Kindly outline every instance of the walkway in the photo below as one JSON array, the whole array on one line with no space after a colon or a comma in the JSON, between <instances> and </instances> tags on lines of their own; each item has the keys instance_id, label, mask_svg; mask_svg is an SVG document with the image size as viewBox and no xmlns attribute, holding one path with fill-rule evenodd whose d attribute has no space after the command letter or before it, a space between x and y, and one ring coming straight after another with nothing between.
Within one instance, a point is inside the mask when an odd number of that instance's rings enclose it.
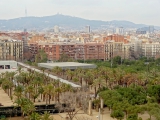
<instances>
[{"instance_id":1,"label":"walkway","mask_svg":"<svg viewBox=\"0 0 160 120\"><path fill-rule=\"evenodd\" d=\"M0 86L0 103L4 106L12 106L13 104L13 103L10 98Z\"/></svg>"},{"instance_id":2,"label":"walkway","mask_svg":"<svg viewBox=\"0 0 160 120\"><path fill-rule=\"evenodd\" d=\"M49 73L49 77L56 80L59 79L60 81L60 82L64 83L69 84L73 87L78 88L82 86L78 85L77 85L64 79L58 77L50 74ZM32 67L23 63L19 62L18 63L18 64L29 69L34 70L37 72L42 73L42 71L38 69ZM48 76L48 73L46 72L43 73Z\"/></svg>"}]
</instances>

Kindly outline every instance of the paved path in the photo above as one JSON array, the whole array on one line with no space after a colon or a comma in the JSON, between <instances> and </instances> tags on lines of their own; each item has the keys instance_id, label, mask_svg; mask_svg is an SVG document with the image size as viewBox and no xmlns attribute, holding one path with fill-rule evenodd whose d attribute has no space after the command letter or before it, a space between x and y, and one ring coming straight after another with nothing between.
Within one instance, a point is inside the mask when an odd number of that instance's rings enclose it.
<instances>
[{"instance_id":1,"label":"paved path","mask_svg":"<svg viewBox=\"0 0 160 120\"><path fill-rule=\"evenodd\" d=\"M13 103L10 98L0 86L0 103L4 106L9 106L13 105Z\"/></svg>"},{"instance_id":2,"label":"paved path","mask_svg":"<svg viewBox=\"0 0 160 120\"><path fill-rule=\"evenodd\" d=\"M59 79L60 81L60 82L64 83L69 84L73 87L78 88L82 86L78 85L77 85L64 79L58 77L53 75L49 74L49 77L55 79L55 80ZM38 69L32 67L23 63L19 62L18 63L18 64L32 70L35 70L37 72L42 73L42 71ZM46 72L43 73L46 74L48 77L48 73Z\"/></svg>"}]
</instances>

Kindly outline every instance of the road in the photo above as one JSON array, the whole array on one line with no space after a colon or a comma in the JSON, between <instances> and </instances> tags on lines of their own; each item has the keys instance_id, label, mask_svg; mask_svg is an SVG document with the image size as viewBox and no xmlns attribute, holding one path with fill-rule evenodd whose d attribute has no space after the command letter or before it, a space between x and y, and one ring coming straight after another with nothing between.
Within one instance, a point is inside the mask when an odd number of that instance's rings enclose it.
<instances>
[{"instance_id":1,"label":"road","mask_svg":"<svg viewBox=\"0 0 160 120\"><path fill-rule=\"evenodd\" d=\"M58 77L53 75L49 74L49 77L56 80L59 79L61 83L62 82L63 83L69 84L73 87L78 88L82 87L79 85L77 85L64 79ZM23 63L19 62L17 62L18 64L29 69L33 70L37 72L42 73L42 71L38 69L32 67ZM48 73L46 72L43 73L48 76Z\"/></svg>"}]
</instances>

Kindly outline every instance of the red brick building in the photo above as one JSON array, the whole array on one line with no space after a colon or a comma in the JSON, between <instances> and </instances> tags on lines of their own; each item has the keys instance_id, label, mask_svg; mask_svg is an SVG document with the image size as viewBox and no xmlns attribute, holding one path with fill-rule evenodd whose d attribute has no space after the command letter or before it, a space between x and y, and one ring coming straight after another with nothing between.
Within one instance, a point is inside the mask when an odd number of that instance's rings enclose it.
<instances>
[{"instance_id":1,"label":"red brick building","mask_svg":"<svg viewBox=\"0 0 160 120\"><path fill-rule=\"evenodd\" d=\"M30 51L33 55L37 54L38 50L42 50L42 49L47 53L49 61L50 60L59 60L62 54L66 54L68 56L73 59L82 60L95 59L100 60L104 60L105 51L104 44L100 43L86 43L82 44L82 43L77 44L73 43L42 43L36 44L38 43L33 43L31 44L30 45Z\"/></svg>"}]
</instances>

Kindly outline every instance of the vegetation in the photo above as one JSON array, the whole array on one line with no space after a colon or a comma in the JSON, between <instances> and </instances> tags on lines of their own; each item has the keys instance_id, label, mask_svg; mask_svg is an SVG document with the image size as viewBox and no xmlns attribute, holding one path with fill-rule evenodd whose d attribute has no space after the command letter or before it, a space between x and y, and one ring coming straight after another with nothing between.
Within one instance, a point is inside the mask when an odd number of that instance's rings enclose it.
<instances>
[{"instance_id":1,"label":"vegetation","mask_svg":"<svg viewBox=\"0 0 160 120\"><path fill-rule=\"evenodd\" d=\"M108 108L111 112L111 117L121 120L125 118L128 120L138 120L142 119L137 117L140 114L148 113L148 118L150 119L155 118L156 120L160 120L160 104L160 66L160 59L153 59L141 58L136 61L127 60L123 60L119 57L115 57L112 61L113 65L111 67L111 61L106 61L108 62L94 60L85 62L90 63L95 63L98 67L95 69L85 69L79 68L74 71L68 70L70 69L64 70L58 67L53 68L49 73L60 77L58 78L63 78L74 83L81 85L83 87L79 91L75 89L70 85L62 83L57 79L51 79L43 72L46 70L42 69L43 73L38 73L34 71L23 72L20 68L18 74L13 72L9 73L2 73L0 77L0 85L10 97L15 96L15 102L16 106L20 106L22 108L23 114L32 117L36 117L39 119L37 114L34 111L34 102L43 101L49 104L53 101L57 102L59 105L59 109L67 110L70 120L72 120L78 110L76 110L74 114L72 110L79 106L82 107L86 113L88 108L88 102L90 98L89 94L86 93L90 88L94 90L94 99L93 103L96 110L100 107L100 98L104 99L104 103ZM63 108L62 103L66 103L68 105L67 109ZM61 60L63 61L65 57ZM16 85L14 84L16 80Z\"/></svg>"}]
</instances>

